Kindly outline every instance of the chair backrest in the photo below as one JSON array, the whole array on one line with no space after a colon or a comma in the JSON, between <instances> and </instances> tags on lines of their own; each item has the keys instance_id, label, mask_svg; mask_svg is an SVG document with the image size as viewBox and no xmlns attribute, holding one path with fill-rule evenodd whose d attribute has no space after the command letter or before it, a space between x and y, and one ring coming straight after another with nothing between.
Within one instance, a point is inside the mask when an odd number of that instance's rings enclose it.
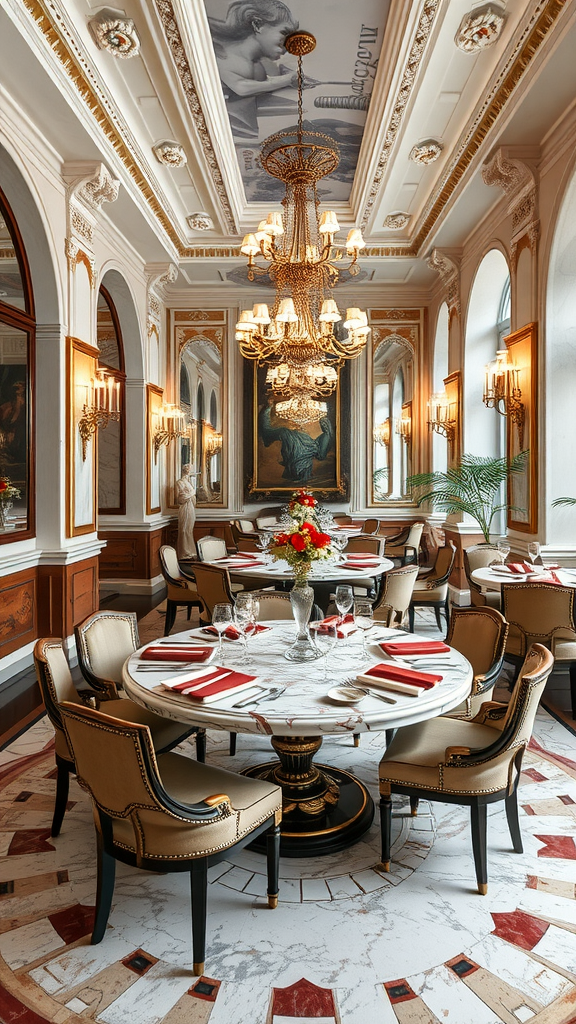
<instances>
[{"instance_id":1,"label":"chair backrest","mask_svg":"<svg viewBox=\"0 0 576 1024\"><path fill-rule=\"evenodd\" d=\"M255 533L255 525L253 521L248 519L239 519L234 522L241 533Z\"/></svg>"},{"instance_id":2,"label":"chair backrest","mask_svg":"<svg viewBox=\"0 0 576 1024\"><path fill-rule=\"evenodd\" d=\"M409 608L419 569L416 564L391 570L384 577L383 588L376 607L389 606L394 610L394 617L400 624Z\"/></svg>"},{"instance_id":3,"label":"chair backrest","mask_svg":"<svg viewBox=\"0 0 576 1024\"><path fill-rule=\"evenodd\" d=\"M471 578L471 574L477 569L483 568L494 562L503 562L503 557L496 545L485 543L473 545L463 551L465 574L470 587L477 592L481 592L481 587Z\"/></svg>"},{"instance_id":4,"label":"chair backrest","mask_svg":"<svg viewBox=\"0 0 576 1024\"><path fill-rule=\"evenodd\" d=\"M363 534L377 534L380 528L380 521L375 518L369 518L364 521L363 528Z\"/></svg>"},{"instance_id":5,"label":"chair backrest","mask_svg":"<svg viewBox=\"0 0 576 1024\"><path fill-rule=\"evenodd\" d=\"M431 572L426 578L426 582L430 585L433 581L442 582L448 579L452 570L454 562L456 550L454 545L449 541L448 544L438 549L434 566Z\"/></svg>"},{"instance_id":6,"label":"chair backrest","mask_svg":"<svg viewBox=\"0 0 576 1024\"><path fill-rule=\"evenodd\" d=\"M229 575L226 569L214 565L197 562L194 566L194 573L197 591L210 618L211 618L215 604L220 603L234 603L230 583Z\"/></svg>"},{"instance_id":7,"label":"chair backrest","mask_svg":"<svg viewBox=\"0 0 576 1024\"><path fill-rule=\"evenodd\" d=\"M368 552L372 554L382 555L384 550L385 538L371 535L363 534L349 538L345 549L345 553L356 552Z\"/></svg>"},{"instance_id":8,"label":"chair backrest","mask_svg":"<svg viewBox=\"0 0 576 1024\"><path fill-rule=\"evenodd\" d=\"M74 686L69 666L64 652L62 639L57 638L42 638L37 641L34 648L34 660L37 678L48 716L56 732L56 751L63 756L71 757L62 723L60 704L65 701L75 704L78 700L78 695Z\"/></svg>"},{"instance_id":9,"label":"chair backrest","mask_svg":"<svg viewBox=\"0 0 576 1024\"><path fill-rule=\"evenodd\" d=\"M277 517L273 516L266 516L262 517L256 517L256 525L257 529L276 529L278 525L278 521Z\"/></svg>"},{"instance_id":10,"label":"chair backrest","mask_svg":"<svg viewBox=\"0 0 576 1024\"><path fill-rule=\"evenodd\" d=\"M486 606L470 608L453 608L446 639L446 643L457 650L466 657L472 666L475 676L484 674L497 662L503 659L508 629L508 625L503 615L494 608Z\"/></svg>"},{"instance_id":11,"label":"chair backrest","mask_svg":"<svg viewBox=\"0 0 576 1024\"><path fill-rule=\"evenodd\" d=\"M509 624L509 647L519 641L519 653L523 655L532 643L546 644L550 643L553 637L572 639L576 638L574 618L574 588L536 582L508 584L502 585L503 613Z\"/></svg>"},{"instance_id":12,"label":"chair backrest","mask_svg":"<svg viewBox=\"0 0 576 1024\"><path fill-rule=\"evenodd\" d=\"M424 522L413 522L409 529L406 541L406 546L410 546L415 548L418 553L424 526Z\"/></svg>"},{"instance_id":13,"label":"chair backrest","mask_svg":"<svg viewBox=\"0 0 576 1024\"><path fill-rule=\"evenodd\" d=\"M166 582L174 586L181 587L186 587L186 582L182 576L178 559L177 553L175 548L169 545L162 545L159 550L159 559L161 572Z\"/></svg>"},{"instance_id":14,"label":"chair backrest","mask_svg":"<svg viewBox=\"0 0 576 1024\"><path fill-rule=\"evenodd\" d=\"M108 680L120 686L122 682L122 668L125 661L140 645L138 633L136 613L107 610L101 610L92 614L75 628L76 645L79 663L83 676L91 686L98 690L108 692L110 688L105 685Z\"/></svg>"},{"instance_id":15,"label":"chair backrest","mask_svg":"<svg viewBox=\"0 0 576 1024\"><path fill-rule=\"evenodd\" d=\"M350 515L342 513L338 514L338 513L333 515L333 519L336 524L343 525L347 525L352 524L353 521Z\"/></svg>"},{"instance_id":16,"label":"chair backrest","mask_svg":"<svg viewBox=\"0 0 576 1024\"><path fill-rule=\"evenodd\" d=\"M239 552L257 552L260 550L257 542L257 538L249 536L239 535L237 542L237 547Z\"/></svg>"},{"instance_id":17,"label":"chair backrest","mask_svg":"<svg viewBox=\"0 0 576 1024\"><path fill-rule=\"evenodd\" d=\"M222 538L208 535L197 539L197 545L198 555L201 561L212 561L222 557L226 557L227 553L226 541Z\"/></svg>"},{"instance_id":18,"label":"chair backrest","mask_svg":"<svg viewBox=\"0 0 576 1024\"><path fill-rule=\"evenodd\" d=\"M511 746L527 745L531 736L534 721L539 702L546 683L554 664L554 659L550 651L540 644L536 643L532 645L527 654L509 702L508 708L502 726L502 734L509 734Z\"/></svg>"},{"instance_id":19,"label":"chair backrest","mask_svg":"<svg viewBox=\"0 0 576 1024\"><path fill-rule=\"evenodd\" d=\"M260 592L253 592L252 596L258 600L259 604L259 621L265 621L279 619L293 619L293 612L289 594L262 591Z\"/></svg>"}]
</instances>

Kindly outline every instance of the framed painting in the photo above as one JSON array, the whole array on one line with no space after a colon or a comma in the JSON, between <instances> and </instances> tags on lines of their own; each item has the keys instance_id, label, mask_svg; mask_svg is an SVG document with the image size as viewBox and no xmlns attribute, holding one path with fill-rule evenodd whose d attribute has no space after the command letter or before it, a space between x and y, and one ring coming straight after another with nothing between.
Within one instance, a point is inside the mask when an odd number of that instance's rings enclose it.
<instances>
[{"instance_id":1,"label":"framed painting","mask_svg":"<svg viewBox=\"0 0 576 1024\"><path fill-rule=\"evenodd\" d=\"M516 408L507 412L507 455L509 460L524 450L529 450L529 456L522 472L511 474L508 480L508 501L513 508L509 509L507 522L510 529L535 535L538 528L537 479L538 468L537 461L538 426L537 419L537 388L538 384L537 359L537 323L530 323L504 338L509 360L515 373L515 381L518 392Z\"/></svg>"},{"instance_id":2,"label":"framed painting","mask_svg":"<svg viewBox=\"0 0 576 1024\"><path fill-rule=\"evenodd\" d=\"M347 477L342 468L342 374L340 374L337 388L334 394L326 399L327 414L318 421L300 424L276 416L273 400L266 388L267 367L253 366L252 440L252 467L248 474L247 497L258 500L282 500L298 487L305 487L326 500L347 500Z\"/></svg>"}]
</instances>

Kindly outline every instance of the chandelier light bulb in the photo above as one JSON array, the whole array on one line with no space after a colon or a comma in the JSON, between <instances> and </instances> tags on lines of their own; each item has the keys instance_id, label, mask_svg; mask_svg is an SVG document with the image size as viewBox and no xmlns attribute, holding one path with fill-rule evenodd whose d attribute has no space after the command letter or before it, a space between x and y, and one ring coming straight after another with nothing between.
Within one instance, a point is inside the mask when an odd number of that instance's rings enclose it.
<instances>
[{"instance_id":1,"label":"chandelier light bulb","mask_svg":"<svg viewBox=\"0 0 576 1024\"><path fill-rule=\"evenodd\" d=\"M265 220L264 220L259 223L258 228L255 234L256 241L260 243L263 241L270 243L272 238L272 234L269 229L269 226Z\"/></svg>"},{"instance_id":2,"label":"chandelier light bulb","mask_svg":"<svg viewBox=\"0 0 576 1024\"><path fill-rule=\"evenodd\" d=\"M274 213L272 212L267 214L266 223L268 233L274 236L282 235L284 232L284 227L281 213Z\"/></svg>"},{"instance_id":3,"label":"chandelier light bulb","mask_svg":"<svg viewBox=\"0 0 576 1024\"><path fill-rule=\"evenodd\" d=\"M283 298L280 302L277 314L275 319L281 323L298 323L298 317L295 310L294 303L292 298Z\"/></svg>"},{"instance_id":4,"label":"chandelier light bulb","mask_svg":"<svg viewBox=\"0 0 576 1024\"><path fill-rule=\"evenodd\" d=\"M257 255L260 251L260 246L254 234L248 234L244 236L241 248L241 252L246 255L251 256Z\"/></svg>"},{"instance_id":5,"label":"chandelier light bulb","mask_svg":"<svg viewBox=\"0 0 576 1024\"><path fill-rule=\"evenodd\" d=\"M253 317L255 324L270 324L271 321L267 304L255 304L253 308Z\"/></svg>"},{"instance_id":6,"label":"chandelier light bulb","mask_svg":"<svg viewBox=\"0 0 576 1024\"><path fill-rule=\"evenodd\" d=\"M319 317L319 322L334 323L339 321L342 319L335 300L331 299L325 299L322 304L321 311Z\"/></svg>"},{"instance_id":7,"label":"chandelier light bulb","mask_svg":"<svg viewBox=\"0 0 576 1024\"><path fill-rule=\"evenodd\" d=\"M355 250L360 250L365 248L366 244L364 240L360 229L354 228L349 231L346 242L346 248L348 253L351 253Z\"/></svg>"},{"instance_id":8,"label":"chandelier light bulb","mask_svg":"<svg viewBox=\"0 0 576 1024\"><path fill-rule=\"evenodd\" d=\"M319 226L319 232L322 234L332 235L336 233L340 230L336 215L333 211L324 211L321 216Z\"/></svg>"},{"instance_id":9,"label":"chandelier light bulb","mask_svg":"<svg viewBox=\"0 0 576 1024\"><path fill-rule=\"evenodd\" d=\"M355 307L347 308L345 324L343 325L346 329L355 331L366 326L367 322L366 314L363 314L359 308Z\"/></svg>"}]
</instances>

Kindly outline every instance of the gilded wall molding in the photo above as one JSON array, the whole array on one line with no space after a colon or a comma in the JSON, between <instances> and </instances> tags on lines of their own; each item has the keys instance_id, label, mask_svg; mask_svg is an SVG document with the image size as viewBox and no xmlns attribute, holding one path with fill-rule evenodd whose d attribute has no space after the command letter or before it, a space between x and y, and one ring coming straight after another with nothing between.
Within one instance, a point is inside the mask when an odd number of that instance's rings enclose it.
<instances>
[{"instance_id":1,"label":"gilded wall molding","mask_svg":"<svg viewBox=\"0 0 576 1024\"><path fill-rule=\"evenodd\" d=\"M420 321L421 311L419 308L407 308L405 309L392 308L388 309L370 309L370 322L379 321L400 321L404 320L415 321Z\"/></svg>"},{"instance_id":2,"label":"gilded wall molding","mask_svg":"<svg viewBox=\"0 0 576 1024\"><path fill-rule=\"evenodd\" d=\"M514 157L514 147L500 147L484 166L482 173L483 180L488 185L500 187L508 199L508 211L512 218L512 234L510 247L511 264L516 267L518 255L522 248L528 246L532 254L536 253L540 230L538 215L538 181L530 166L522 160Z\"/></svg>"},{"instance_id":3,"label":"gilded wall molding","mask_svg":"<svg viewBox=\"0 0 576 1024\"><path fill-rule=\"evenodd\" d=\"M65 242L65 252L69 268L73 273L79 263L83 263L87 270L91 288L94 288L96 279L95 272L95 260L90 256L79 246L75 240L66 237Z\"/></svg>"},{"instance_id":4,"label":"gilded wall molding","mask_svg":"<svg viewBox=\"0 0 576 1024\"><path fill-rule=\"evenodd\" d=\"M460 286L460 257L435 247L426 261L429 268L439 274L444 285L450 321L454 315L460 317L461 311Z\"/></svg>"}]
</instances>

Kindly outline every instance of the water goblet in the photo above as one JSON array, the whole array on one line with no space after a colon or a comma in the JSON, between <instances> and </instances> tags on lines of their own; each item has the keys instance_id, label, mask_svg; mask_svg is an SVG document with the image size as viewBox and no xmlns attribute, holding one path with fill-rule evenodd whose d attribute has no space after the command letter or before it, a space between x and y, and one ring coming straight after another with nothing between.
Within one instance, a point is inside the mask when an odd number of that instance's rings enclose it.
<instances>
[{"instance_id":1,"label":"water goblet","mask_svg":"<svg viewBox=\"0 0 576 1024\"><path fill-rule=\"evenodd\" d=\"M261 531L256 543L258 548L261 552L265 562L267 562L269 558L269 550L268 550L272 540L272 533L269 531Z\"/></svg>"},{"instance_id":2,"label":"water goblet","mask_svg":"<svg viewBox=\"0 0 576 1024\"><path fill-rule=\"evenodd\" d=\"M339 585L336 590L335 599L336 606L340 616L340 621L343 622L346 614L352 607L354 599L353 588L349 585Z\"/></svg>"},{"instance_id":3,"label":"water goblet","mask_svg":"<svg viewBox=\"0 0 576 1024\"><path fill-rule=\"evenodd\" d=\"M354 602L354 617L356 626L362 631L362 646L364 655L367 655L366 638L366 634L373 624L373 610L372 603L367 599L356 599Z\"/></svg>"},{"instance_id":4,"label":"water goblet","mask_svg":"<svg viewBox=\"0 0 576 1024\"><path fill-rule=\"evenodd\" d=\"M502 562L505 562L507 557L510 552L510 543L507 538L503 538L497 542L497 547L500 554L502 558Z\"/></svg>"},{"instance_id":5,"label":"water goblet","mask_svg":"<svg viewBox=\"0 0 576 1024\"><path fill-rule=\"evenodd\" d=\"M243 662L245 663L248 658L248 629L253 622L254 610L254 601L251 593L240 593L236 595L234 609L234 620L243 641L244 650L243 653Z\"/></svg>"},{"instance_id":6,"label":"water goblet","mask_svg":"<svg viewBox=\"0 0 576 1024\"><path fill-rule=\"evenodd\" d=\"M214 607L212 615L212 624L218 633L218 660L221 661L223 656L223 634L228 627L233 623L233 617L232 606L228 603L217 603Z\"/></svg>"},{"instance_id":7,"label":"water goblet","mask_svg":"<svg viewBox=\"0 0 576 1024\"><path fill-rule=\"evenodd\" d=\"M310 624L312 628L314 644L324 659L324 669L323 678L326 682L328 678L328 662L329 656L337 641L338 637L338 628L336 623L325 623L318 621Z\"/></svg>"},{"instance_id":8,"label":"water goblet","mask_svg":"<svg viewBox=\"0 0 576 1024\"><path fill-rule=\"evenodd\" d=\"M533 564L537 564L536 563L540 556L540 546L539 542L530 542L528 545L528 556Z\"/></svg>"}]
</instances>

